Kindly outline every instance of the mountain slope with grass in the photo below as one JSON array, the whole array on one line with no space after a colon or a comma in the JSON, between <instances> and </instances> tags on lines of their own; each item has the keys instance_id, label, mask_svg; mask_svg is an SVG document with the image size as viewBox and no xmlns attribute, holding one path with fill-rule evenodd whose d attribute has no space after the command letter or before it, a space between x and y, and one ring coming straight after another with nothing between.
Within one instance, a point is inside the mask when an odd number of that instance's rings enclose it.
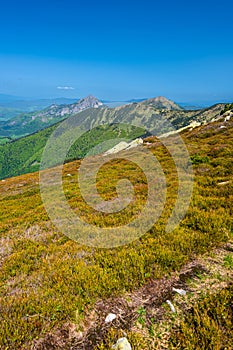
<instances>
[{"instance_id":1,"label":"mountain slope with grass","mask_svg":"<svg viewBox=\"0 0 233 350\"><path fill-rule=\"evenodd\" d=\"M1 239L0 261L1 265L0 278L1 283L0 348L9 350L30 349L38 350L63 349L78 349L109 350L123 334L128 338L133 350L166 348L173 349L212 349L208 344L217 349L232 349L232 315L231 310L232 296L232 246L233 220L232 209L233 187L233 119L225 120L224 116L217 121L181 132L182 137L189 151L195 174L193 194L188 211L177 229L169 233L164 229L176 199L178 182L176 168L167 149L152 135L145 140L144 146L154 154L160 163L166 176L167 191L165 207L160 217L147 234L126 246L111 249L89 248L71 240L59 232L46 213L39 191L39 176L37 172L0 181L1 219L0 227ZM100 170L96 180L99 193L106 201L117 197L116 184L121 179L128 178L134 187L136 200L119 213L113 214L98 212L86 204L79 189L77 171L80 161L65 164L63 168L63 189L68 202L74 213L89 223L103 227L111 225L123 225L135 217L144 205L147 194L147 184L141 170L131 162L120 157L104 165ZM187 290L187 298L175 297L173 287ZM106 325L105 318L110 311L117 314L116 320ZM49 182L53 179L52 169L47 169L45 173ZM176 313L172 313L166 300L170 300L174 304ZM166 138L172 144L176 141L176 135Z\"/></svg>"},{"instance_id":2,"label":"mountain slope with grass","mask_svg":"<svg viewBox=\"0 0 233 350\"><path fill-rule=\"evenodd\" d=\"M174 102L162 96L157 96L159 97L148 99L147 100L140 102L145 105L151 106L157 109L176 110L182 110L183 108Z\"/></svg>"},{"instance_id":3,"label":"mountain slope with grass","mask_svg":"<svg viewBox=\"0 0 233 350\"><path fill-rule=\"evenodd\" d=\"M58 125L57 124L34 134L0 146L0 179L4 178L32 172L39 170L42 154L47 141ZM67 155L66 161L83 158L91 148L110 140L108 144L102 148L98 148L100 153L107 151L107 149L115 145L120 135L121 139L125 140L129 140L148 135L143 129L124 124L119 125L114 124L104 126L100 126L85 134L74 143ZM51 165L57 165L56 157L55 156Z\"/></svg>"}]
</instances>

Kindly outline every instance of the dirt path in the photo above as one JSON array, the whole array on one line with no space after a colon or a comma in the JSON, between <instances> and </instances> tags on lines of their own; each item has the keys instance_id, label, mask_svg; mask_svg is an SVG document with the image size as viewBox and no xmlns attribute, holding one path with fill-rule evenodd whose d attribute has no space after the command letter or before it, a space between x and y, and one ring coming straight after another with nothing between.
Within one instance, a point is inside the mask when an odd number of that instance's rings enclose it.
<instances>
[{"instance_id":1,"label":"dirt path","mask_svg":"<svg viewBox=\"0 0 233 350\"><path fill-rule=\"evenodd\" d=\"M165 278L158 280L152 280L139 289L131 293L128 293L121 297L98 301L93 309L86 315L85 319L78 329L75 324L69 323L33 343L29 348L32 350L58 350L62 349L77 350L88 350L95 349L108 335L110 329L121 330L121 334L126 336L130 332L134 332L142 335L151 342L151 349L168 349L169 330L174 323L178 324L185 310L189 309L200 297L203 293L216 291L225 288L233 278L232 262L233 260L233 243L229 243L208 253L183 267L179 273L175 273L169 278ZM116 314L116 319L108 323L105 322L105 318L110 313ZM156 348L149 333L152 326L155 331L154 337L157 341ZM186 294L181 295L172 288L185 290ZM175 309L175 314L171 309L166 300L170 300Z\"/></svg>"}]
</instances>

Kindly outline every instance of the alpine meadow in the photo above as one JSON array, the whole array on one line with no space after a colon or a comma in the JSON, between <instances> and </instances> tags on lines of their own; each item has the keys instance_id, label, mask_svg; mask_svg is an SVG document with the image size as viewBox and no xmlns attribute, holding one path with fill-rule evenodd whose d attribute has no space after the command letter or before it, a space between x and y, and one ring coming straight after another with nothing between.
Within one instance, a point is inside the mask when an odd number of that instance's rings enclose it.
<instances>
[{"instance_id":1,"label":"alpine meadow","mask_svg":"<svg viewBox=\"0 0 233 350\"><path fill-rule=\"evenodd\" d=\"M0 42L0 334L0 350L233 350L233 50L232 1L153 1L93 1L61 0L19 1L1 1Z\"/></svg>"}]
</instances>

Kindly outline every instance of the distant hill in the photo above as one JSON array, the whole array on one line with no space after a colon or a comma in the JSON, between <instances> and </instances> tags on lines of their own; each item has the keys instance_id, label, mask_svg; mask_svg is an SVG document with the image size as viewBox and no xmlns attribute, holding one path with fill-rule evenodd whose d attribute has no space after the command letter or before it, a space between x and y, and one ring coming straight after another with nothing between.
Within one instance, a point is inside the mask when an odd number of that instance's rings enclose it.
<instances>
[{"instance_id":1,"label":"distant hill","mask_svg":"<svg viewBox=\"0 0 233 350\"><path fill-rule=\"evenodd\" d=\"M44 109L52 105L53 104L59 105L66 104L70 104L74 103L78 101L78 99L61 98L47 99L25 100L19 97L16 97L9 95L0 94L0 121L9 120L7 119L13 118L23 113L26 114L32 112L33 112Z\"/></svg>"},{"instance_id":2,"label":"distant hill","mask_svg":"<svg viewBox=\"0 0 233 350\"><path fill-rule=\"evenodd\" d=\"M183 109L180 105L162 96L160 96L153 98L149 98L131 99L126 101L126 103L142 103L146 105L150 105L157 109L164 109L175 110L179 110Z\"/></svg>"},{"instance_id":3,"label":"distant hill","mask_svg":"<svg viewBox=\"0 0 233 350\"><path fill-rule=\"evenodd\" d=\"M95 106L95 108L86 109L76 114L75 123L79 125L87 130L92 129L73 145L67 157L67 161L84 157L89 150L94 146L104 141L119 138L119 134L122 139L131 140L138 137L148 135L147 130L153 131L157 135L165 134L177 130L181 130L190 126L194 126L212 121L219 118L221 113L224 109L225 105L219 104L207 109L196 111L188 111L180 109L155 109L153 100L147 104L143 102L135 104L130 104L115 108L108 108L102 105L96 100L91 99ZM43 149L49 137L58 125L58 124L52 126L31 135L0 146L0 178L4 178L31 172L39 170L40 165L40 161ZM87 107L86 102L85 98L81 104L82 108ZM63 109L59 109L60 116ZM165 122L164 120L169 121L170 125ZM71 127L73 119L70 119ZM101 149L101 153L107 149ZM53 163L56 164L56 158ZM100 105L101 108L96 108ZM120 141L117 141L113 146Z\"/></svg>"},{"instance_id":4,"label":"distant hill","mask_svg":"<svg viewBox=\"0 0 233 350\"><path fill-rule=\"evenodd\" d=\"M183 108L174 102L162 96L159 96L159 97L148 99L142 102L142 104L149 106L151 106L157 109L175 110L182 110Z\"/></svg>"},{"instance_id":5,"label":"distant hill","mask_svg":"<svg viewBox=\"0 0 233 350\"><path fill-rule=\"evenodd\" d=\"M5 122L0 124L0 136L5 137L18 138L38 131L56 123L70 116L88 108L98 108L104 104L93 96L89 96L76 102L68 105L64 104L61 105L53 104L49 107L41 111L29 113L24 113L10 119Z\"/></svg>"}]
</instances>

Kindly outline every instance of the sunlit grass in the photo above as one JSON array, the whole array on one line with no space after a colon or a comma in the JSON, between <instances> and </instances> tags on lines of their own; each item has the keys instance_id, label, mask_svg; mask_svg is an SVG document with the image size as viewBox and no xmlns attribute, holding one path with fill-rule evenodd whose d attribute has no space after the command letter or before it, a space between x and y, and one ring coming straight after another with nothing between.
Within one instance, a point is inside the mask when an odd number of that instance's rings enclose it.
<instances>
[{"instance_id":1,"label":"sunlit grass","mask_svg":"<svg viewBox=\"0 0 233 350\"><path fill-rule=\"evenodd\" d=\"M232 155L233 137L232 127L218 134L219 127L205 133L205 129L188 132L183 135L194 161L195 183L193 195L188 212L178 228L170 234L165 232L166 223L176 199L177 183L177 173L173 162L167 151L155 140L151 149L161 163L166 176L167 188L166 204L161 217L153 228L143 237L128 245L113 249L95 249L82 246L59 233L50 221L41 201L37 173L30 174L0 182L1 207L0 212L1 217L0 230L2 238L6 240L9 247L5 252L1 260L1 310L0 345L6 349L18 349L28 342L42 335L53 327L67 321L78 322L74 313L78 310L80 316L99 299L121 294L143 285L151 278L159 278L181 268L184 263L229 239L232 234L232 212L233 192L232 185L233 163ZM97 186L102 197L107 200L115 198L117 179L128 177L134 185L136 201L117 215L100 213L87 206L81 196L77 181L77 168L81 162L75 161L64 166L64 191L73 210L84 219L101 227L124 224L136 216L145 203L147 192L147 184L140 169L125 160L118 160L102 167L98 175ZM144 341L138 336L131 334L131 344L139 344ZM212 329L216 329L214 325L206 329L209 337ZM180 337L187 331L183 327L180 331ZM217 330L216 339L220 336ZM48 180L51 172L48 170Z\"/></svg>"}]
</instances>

